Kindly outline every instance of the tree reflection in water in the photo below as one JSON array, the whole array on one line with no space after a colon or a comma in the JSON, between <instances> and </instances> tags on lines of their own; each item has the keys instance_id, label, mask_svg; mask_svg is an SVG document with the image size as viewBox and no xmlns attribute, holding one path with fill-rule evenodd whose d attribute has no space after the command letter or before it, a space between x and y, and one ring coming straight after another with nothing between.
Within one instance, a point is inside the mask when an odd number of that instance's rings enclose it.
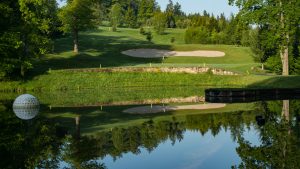
<instances>
[{"instance_id":1,"label":"tree reflection in water","mask_svg":"<svg viewBox=\"0 0 300 169\"><path fill-rule=\"evenodd\" d=\"M209 132L215 137L221 130L230 131L233 141L237 141L238 145L236 150L242 161L238 166L233 166L233 168L296 168L300 165L298 159L300 156L299 145L300 131L299 120L300 106L299 101L277 101L275 102L262 102L256 103L256 109L252 111L245 111L228 113L188 115L180 119L175 116L171 119L158 121L150 120L139 125L128 127L117 127L107 131L103 131L90 135L80 135L80 121L79 116L75 119L76 129L74 134L70 135L59 121L51 121L45 118L39 117L30 123L26 122L14 117L11 110L2 110L0 116L1 132L0 143L0 154L2 158L0 164L0 168L59 168L62 161L66 164L64 168L106 168L104 164L99 160L109 155L116 160L129 152L136 154L141 153L141 148L144 148L151 152L166 140L170 140L173 145L183 140L186 130L195 131L203 135ZM256 131L260 136L260 145L254 146L244 138L245 128L249 128L254 125ZM265 122L258 125L256 121L258 116L262 118Z\"/></svg>"},{"instance_id":2,"label":"tree reflection in water","mask_svg":"<svg viewBox=\"0 0 300 169\"><path fill-rule=\"evenodd\" d=\"M273 102L261 107L264 114L267 118L267 122L264 126L256 128L260 136L260 140L261 144L258 146L254 146L241 135L238 136L238 141L239 147L237 148L237 152L242 160L241 164L239 166L235 166L235 168L285 168L289 169L298 168L300 165L300 161L298 160L300 156L300 152L299 150L300 146L299 133L299 118L293 118L295 117L299 117L300 110L299 108L300 106L298 101L291 101L291 108L290 105L290 101L286 100L281 103L279 102ZM279 108L281 104L282 106L281 113Z\"/></svg>"}]
</instances>

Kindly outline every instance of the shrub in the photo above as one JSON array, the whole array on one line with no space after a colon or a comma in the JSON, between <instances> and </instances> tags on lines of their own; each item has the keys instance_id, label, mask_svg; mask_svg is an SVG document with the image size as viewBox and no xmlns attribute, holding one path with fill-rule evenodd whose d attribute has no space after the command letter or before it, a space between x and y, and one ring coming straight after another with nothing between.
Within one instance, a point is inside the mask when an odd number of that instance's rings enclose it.
<instances>
[{"instance_id":1,"label":"shrub","mask_svg":"<svg viewBox=\"0 0 300 169\"><path fill-rule=\"evenodd\" d=\"M210 43L210 34L208 29L204 27L190 27L192 28L188 28L185 33L185 42L188 44L206 44Z\"/></svg>"},{"instance_id":2,"label":"shrub","mask_svg":"<svg viewBox=\"0 0 300 169\"><path fill-rule=\"evenodd\" d=\"M155 31L157 34L163 34L165 30L166 26L166 21L167 19L164 13L160 12L156 12L158 13L155 13L152 19L152 23Z\"/></svg>"},{"instance_id":3,"label":"shrub","mask_svg":"<svg viewBox=\"0 0 300 169\"><path fill-rule=\"evenodd\" d=\"M145 31L143 27L140 27L140 32L139 30L140 34L145 35L146 32Z\"/></svg>"},{"instance_id":4,"label":"shrub","mask_svg":"<svg viewBox=\"0 0 300 169\"><path fill-rule=\"evenodd\" d=\"M273 57L269 57L266 61L265 63L266 69L267 69L275 73L280 74L281 74L282 70L282 65L281 60L279 56L271 56Z\"/></svg>"},{"instance_id":5,"label":"shrub","mask_svg":"<svg viewBox=\"0 0 300 169\"><path fill-rule=\"evenodd\" d=\"M146 39L150 42L151 42L153 37L151 32L147 32L146 35Z\"/></svg>"},{"instance_id":6,"label":"shrub","mask_svg":"<svg viewBox=\"0 0 300 169\"><path fill-rule=\"evenodd\" d=\"M117 28L114 24L112 27L112 31L115 32L117 31Z\"/></svg>"},{"instance_id":7,"label":"shrub","mask_svg":"<svg viewBox=\"0 0 300 169\"><path fill-rule=\"evenodd\" d=\"M170 41L172 43L174 43L176 41L175 37L172 37Z\"/></svg>"}]
</instances>

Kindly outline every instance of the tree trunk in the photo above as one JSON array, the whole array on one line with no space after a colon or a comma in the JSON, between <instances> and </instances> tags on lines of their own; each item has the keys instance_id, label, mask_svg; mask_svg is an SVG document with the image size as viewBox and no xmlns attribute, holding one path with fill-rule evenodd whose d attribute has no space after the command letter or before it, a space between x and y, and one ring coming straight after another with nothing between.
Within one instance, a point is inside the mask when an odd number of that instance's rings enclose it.
<instances>
[{"instance_id":1,"label":"tree trunk","mask_svg":"<svg viewBox=\"0 0 300 169\"><path fill-rule=\"evenodd\" d=\"M25 75L25 66L22 64L21 63L20 72L21 75L24 79Z\"/></svg>"},{"instance_id":2,"label":"tree trunk","mask_svg":"<svg viewBox=\"0 0 300 169\"><path fill-rule=\"evenodd\" d=\"M25 76L26 68L24 64L24 63L29 54L28 55L29 51L28 42L26 33L24 33L22 38L24 46L23 47L23 51L22 56L19 57L20 63L21 61L20 65L21 63L20 68L20 75L24 78Z\"/></svg>"},{"instance_id":3,"label":"tree trunk","mask_svg":"<svg viewBox=\"0 0 300 169\"><path fill-rule=\"evenodd\" d=\"M285 120L289 121L289 100L284 100L283 103L282 111L282 115L285 119Z\"/></svg>"},{"instance_id":4,"label":"tree trunk","mask_svg":"<svg viewBox=\"0 0 300 169\"><path fill-rule=\"evenodd\" d=\"M283 32L282 33L283 39L281 43L280 50L280 55L282 63L282 75L286 75L285 76L289 75L289 48L288 50L289 42L289 35L287 31L285 30L286 28L285 19L283 9L282 1L280 1L280 6L281 10L280 15L281 28Z\"/></svg>"},{"instance_id":5,"label":"tree trunk","mask_svg":"<svg viewBox=\"0 0 300 169\"><path fill-rule=\"evenodd\" d=\"M78 53L78 30L74 30L73 32L74 36L73 34L74 38L74 53Z\"/></svg>"},{"instance_id":6,"label":"tree trunk","mask_svg":"<svg viewBox=\"0 0 300 169\"><path fill-rule=\"evenodd\" d=\"M282 63L282 75L286 75L285 76L289 75L289 56L288 52L289 52L288 46L282 46L284 47L280 50L280 54Z\"/></svg>"}]
</instances>

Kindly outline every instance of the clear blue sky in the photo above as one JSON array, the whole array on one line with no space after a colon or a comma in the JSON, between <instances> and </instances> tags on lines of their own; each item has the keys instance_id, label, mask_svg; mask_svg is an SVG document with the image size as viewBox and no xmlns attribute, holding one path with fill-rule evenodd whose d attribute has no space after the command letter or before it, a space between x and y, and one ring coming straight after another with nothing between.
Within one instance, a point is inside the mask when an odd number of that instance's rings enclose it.
<instances>
[{"instance_id":1,"label":"clear blue sky","mask_svg":"<svg viewBox=\"0 0 300 169\"><path fill-rule=\"evenodd\" d=\"M228 0L173 0L174 4L177 2L178 2L181 4L182 8L183 11L187 13L203 13L204 9L205 10L209 13L213 13L215 15L220 15L221 13L225 13L226 16L229 17L231 13L235 14L238 12L238 8L237 7L233 7L228 5ZM165 10L167 3L168 5L169 0L156 0L160 6L163 11ZM62 4L61 0L57 0L60 5L62 5Z\"/></svg>"},{"instance_id":2,"label":"clear blue sky","mask_svg":"<svg viewBox=\"0 0 300 169\"><path fill-rule=\"evenodd\" d=\"M221 13L225 13L226 16L229 17L231 13L236 14L237 14L239 8L228 5L228 0L173 0L174 5L177 1L180 5L181 3L182 10L187 13L203 13L204 9L205 10L209 13L213 13L215 15L220 15ZM167 3L168 5L169 0L156 0L159 4L160 5L162 10L165 10Z\"/></svg>"}]
</instances>

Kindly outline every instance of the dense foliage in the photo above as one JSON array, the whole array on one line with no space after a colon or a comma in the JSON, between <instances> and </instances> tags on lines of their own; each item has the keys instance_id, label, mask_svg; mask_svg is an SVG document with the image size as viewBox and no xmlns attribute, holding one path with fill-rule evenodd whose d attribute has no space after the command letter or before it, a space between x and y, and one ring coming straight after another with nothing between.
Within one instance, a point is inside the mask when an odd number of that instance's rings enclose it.
<instances>
[{"instance_id":1,"label":"dense foliage","mask_svg":"<svg viewBox=\"0 0 300 169\"><path fill-rule=\"evenodd\" d=\"M91 2L88 0L68 0L68 1L67 5L61 8L58 14L59 18L62 23L62 25L61 29L65 32L70 32L73 34L74 42L74 53L78 53L79 49L78 48L79 44L78 35L79 31L81 31L93 28L95 26L93 12L91 8Z\"/></svg>"},{"instance_id":2,"label":"dense foliage","mask_svg":"<svg viewBox=\"0 0 300 169\"><path fill-rule=\"evenodd\" d=\"M300 29L299 25L300 21L300 1L294 0L285 3L273 0L253 2L254 1L232 0L228 1L235 4L241 8L239 14L227 17L223 14L216 16L205 11L203 13L187 14L182 11L180 4L169 0L166 9L160 9L156 0L66 0L66 5L59 9L55 0L43 1L45 0L26 0L12 1L4 0L0 2L0 50L1 54L0 63L0 76L15 77L11 75L16 75L24 77L27 70L32 68L34 63L42 56L52 51L52 41L61 31L72 34L75 54L79 52L79 32L91 29L101 25L112 26L111 31L117 31L117 27L139 28L142 30L147 29L148 33L151 26L158 35L164 34L166 28L177 28L186 29L184 37L186 43L213 44L229 44L246 46L250 46L254 54L254 59L259 62L265 63L265 67L274 72L279 73L283 71L285 75L289 73L300 74L300 62L299 45ZM152 41L157 35L151 34L144 32L148 41ZM172 37L171 42L176 40Z\"/></svg>"},{"instance_id":3,"label":"dense foliage","mask_svg":"<svg viewBox=\"0 0 300 169\"><path fill-rule=\"evenodd\" d=\"M299 35L300 13L300 1L296 0L285 1L281 0L260 0L256 1L242 0L229 0L230 3L235 4L241 8L240 13L245 23L249 24L256 25L258 30L257 43L254 47L256 53L258 54L261 61L266 61L270 69L277 70L273 68L274 64L278 65L276 62L281 59L282 69L282 74L287 75L292 72L299 72L298 68L299 58Z\"/></svg>"},{"instance_id":4,"label":"dense foliage","mask_svg":"<svg viewBox=\"0 0 300 169\"><path fill-rule=\"evenodd\" d=\"M0 60L0 72L4 75L12 74L14 71L18 70L23 77L25 76L25 72L32 67L32 63L33 59L37 58L47 53L50 49L50 43L49 39L51 34L52 34L56 31L53 25L56 25L56 14L57 8L55 0L50 0L46 2L38 0L26 0L12 1L6 0L0 2L0 13L1 11L0 20L0 51L1 55Z\"/></svg>"}]
</instances>

